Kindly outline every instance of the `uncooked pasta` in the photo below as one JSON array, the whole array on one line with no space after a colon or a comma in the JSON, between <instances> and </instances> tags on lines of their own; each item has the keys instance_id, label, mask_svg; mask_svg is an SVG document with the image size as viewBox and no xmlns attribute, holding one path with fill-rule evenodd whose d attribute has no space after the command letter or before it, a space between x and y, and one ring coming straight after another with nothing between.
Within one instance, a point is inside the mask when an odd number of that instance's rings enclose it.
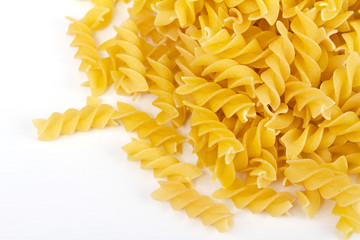
<instances>
[{"instance_id":1,"label":"uncooked pasta","mask_svg":"<svg viewBox=\"0 0 360 240\"><path fill-rule=\"evenodd\" d=\"M116 11L115 5L130 1L108 0L91 0L94 6L79 20L71 18L68 32L74 39L70 46L77 48L76 58L81 62L79 70L85 73L88 80L81 85L90 89L87 105L80 110L70 109L63 113L54 113L47 119L39 119L32 121L38 130L38 140L48 141L64 135L112 126L122 126L129 132L136 132L139 140L134 138L122 148L128 155L128 161L140 161L141 169L152 169L156 178L161 178L159 187L151 196L158 201L169 201L173 209L186 211L189 217L199 217L204 225L214 225L219 232L228 231L233 224L233 214L221 199L231 199L236 208L247 208L253 213L266 212L274 217L288 217L296 199L309 218L313 218L324 201L334 201L333 215L338 218L337 228L345 239L360 231L360 87L360 1L356 0L188 0L135 0L129 4L129 18L113 27L113 37L100 44L95 43L98 31L109 26ZM133 100L140 95L149 94L157 96L152 105L160 110L155 119L127 103L117 102L115 107L101 103L99 97L111 87L117 94L127 96ZM208 196L198 192L193 184L208 169L222 187ZM181 154L184 141L189 142L198 161L194 164L182 162L172 154ZM182 135L177 128L188 126L189 131ZM275 183L281 183L283 188L280 192L274 189Z\"/></svg>"}]
</instances>

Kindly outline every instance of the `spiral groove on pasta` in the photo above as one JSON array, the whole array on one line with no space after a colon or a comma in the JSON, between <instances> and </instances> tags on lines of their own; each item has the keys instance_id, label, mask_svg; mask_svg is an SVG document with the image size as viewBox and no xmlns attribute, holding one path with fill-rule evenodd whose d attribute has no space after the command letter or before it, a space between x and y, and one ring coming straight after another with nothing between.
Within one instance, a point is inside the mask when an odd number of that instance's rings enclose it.
<instances>
[{"instance_id":1,"label":"spiral groove on pasta","mask_svg":"<svg viewBox=\"0 0 360 240\"><path fill-rule=\"evenodd\" d=\"M114 86L118 94L127 95L140 92L148 92L148 86L146 78L146 69L144 65L144 57L141 48L141 41L138 35L138 30L136 24L131 20L127 20L119 27L114 27L117 32L117 36L114 41L114 44L118 47L119 51L116 55L116 57L119 62L117 67L117 71L112 71L112 76L114 80Z\"/></svg>"},{"instance_id":2,"label":"spiral groove on pasta","mask_svg":"<svg viewBox=\"0 0 360 240\"><path fill-rule=\"evenodd\" d=\"M235 115L238 117L241 122L246 122L248 118L252 118L256 116L255 108L254 107L255 105L247 95L243 94L237 94L230 89L226 88L222 88L220 85L213 82L209 82L202 78L192 77L183 77L182 79L185 84L176 89L176 93L183 95L191 95L194 99L196 105L201 106L207 106L211 111L216 112L221 108L226 117L229 118Z\"/></svg>"},{"instance_id":3,"label":"spiral groove on pasta","mask_svg":"<svg viewBox=\"0 0 360 240\"><path fill-rule=\"evenodd\" d=\"M235 171L234 160L237 161L244 150L244 148L240 141L237 140L235 136L224 124L220 122L215 113L205 108L194 105L186 101L185 104L193 109L193 113L190 121L191 130L189 134L190 142L194 148L193 152L198 154L199 158L198 162L198 166L214 166L214 177L218 178L223 186L230 186L233 182L235 178ZM214 154L210 159L214 160L211 162L204 152L211 152ZM243 158L241 163L245 166L248 164L248 160Z\"/></svg>"},{"instance_id":4,"label":"spiral groove on pasta","mask_svg":"<svg viewBox=\"0 0 360 240\"><path fill-rule=\"evenodd\" d=\"M353 233L357 233L360 234L360 215L358 210L351 205L344 207L342 207L337 204L336 204L332 212L335 215L340 216L340 218L336 226L337 229L343 233L343 239L347 239L352 236Z\"/></svg>"},{"instance_id":5,"label":"spiral groove on pasta","mask_svg":"<svg viewBox=\"0 0 360 240\"><path fill-rule=\"evenodd\" d=\"M137 132L140 139L148 138L155 147L162 146L167 154L172 154L177 152L181 152L182 147L182 142L184 142L185 138L177 132L174 128L167 126L157 124L156 120L152 118L144 112L139 111L131 105L122 102L118 102L117 105L118 109L116 113L113 114L112 119L115 120L121 120L126 130L130 132L135 131Z\"/></svg>"},{"instance_id":6,"label":"spiral groove on pasta","mask_svg":"<svg viewBox=\"0 0 360 240\"><path fill-rule=\"evenodd\" d=\"M147 73L147 77L155 84L152 86L150 86L150 92L159 97L152 104L162 110L156 117L157 122L160 124L164 124L170 122L172 122L174 126L179 127L183 124L186 119L186 111L185 107L177 107L174 98L173 93L175 90L174 80L172 72L170 59L164 54L158 61L148 57L148 61L151 66L151 70Z\"/></svg>"},{"instance_id":7,"label":"spiral groove on pasta","mask_svg":"<svg viewBox=\"0 0 360 240\"><path fill-rule=\"evenodd\" d=\"M282 192L278 193L274 190L269 188L265 188L261 189L254 185L246 185L238 178L234 181L233 185L227 188L219 189L212 194L213 197L219 199L226 199L231 198L237 208L241 208L248 207L252 213L259 213L265 211L274 217L282 215L288 213L288 211L292 206L292 202L295 201L295 197L287 192Z\"/></svg>"},{"instance_id":8,"label":"spiral groove on pasta","mask_svg":"<svg viewBox=\"0 0 360 240\"><path fill-rule=\"evenodd\" d=\"M280 32L281 36L269 45L269 49L272 51L271 55L266 58L265 61L269 68L260 75L264 83L256 89L256 94L260 102L265 106L270 105L273 110L277 110L281 103L280 97L282 96L285 91L285 82L289 79L291 71L290 68L290 64L293 62L295 53L292 45L288 37L288 33L285 27L281 22L277 22L276 25L278 31Z\"/></svg>"},{"instance_id":9,"label":"spiral groove on pasta","mask_svg":"<svg viewBox=\"0 0 360 240\"><path fill-rule=\"evenodd\" d=\"M202 173L199 169L189 163L185 163L181 162L173 156L165 154L162 150L153 146L149 142L142 140L133 139L130 143L123 146L122 148L128 155L128 160L133 161L137 160L141 160L141 168L146 169L154 169L154 176L158 178L161 177L167 177L169 181L176 181L186 183L191 183L192 180L200 176Z\"/></svg>"},{"instance_id":10,"label":"spiral groove on pasta","mask_svg":"<svg viewBox=\"0 0 360 240\"><path fill-rule=\"evenodd\" d=\"M202 221L204 225L214 225L219 232L226 232L233 223L232 219L233 215L228 208L224 204L216 203L208 196L200 195L195 189L186 187L185 185L179 182L169 181L159 181L160 188L154 191L151 196L156 200L161 201L170 201L171 206L175 210L179 210L184 209L190 218L199 217Z\"/></svg>"},{"instance_id":11,"label":"spiral groove on pasta","mask_svg":"<svg viewBox=\"0 0 360 240\"><path fill-rule=\"evenodd\" d=\"M62 135L70 135L77 131L86 132L91 128L102 129L108 126L116 126L118 125L112 118L116 110L109 105L105 104L100 104L99 100L93 97L88 97L86 106L80 110L72 109L68 109L64 114L58 113L53 113L47 120L41 119L37 119L33 120L33 123L38 130L38 139L44 141L48 141L53 140Z\"/></svg>"},{"instance_id":12,"label":"spiral groove on pasta","mask_svg":"<svg viewBox=\"0 0 360 240\"><path fill-rule=\"evenodd\" d=\"M339 206L344 207L360 202L360 185L353 183L351 178L345 174L341 172L337 171L326 166L321 166L315 161L311 159L300 159L298 160L288 160L289 167L285 171L285 175L291 182L296 183L302 183L309 190L319 190L322 198L334 200Z\"/></svg>"},{"instance_id":13,"label":"spiral groove on pasta","mask_svg":"<svg viewBox=\"0 0 360 240\"><path fill-rule=\"evenodd\" d=\"M263 188L267 186L273 182L277 180L277 157L276 150L273 146L273 148L267 150L266 148L262 149L261 155L257 157L250 159L249 162L250 167L249 168L249 175L246 179L246 183L248 184L252 181L249 179L253 178L254 179L254 183L259 187L257 188Z\"/></svg>"},{"instance_id":14,"label":"spiral groove on pasta","mask_svg":"<svg viewBox=\"0 0 360 240\"><path fill-rule=\"evenodd\" d=\"M309 218L313 218L317 212L320 206L321 202L321 197L318 190L313 190L311 191L308 190L304 191L296 191L296 194L298 198L299 199L304 211L305 211Z\"/></svg>"}]
</instances>

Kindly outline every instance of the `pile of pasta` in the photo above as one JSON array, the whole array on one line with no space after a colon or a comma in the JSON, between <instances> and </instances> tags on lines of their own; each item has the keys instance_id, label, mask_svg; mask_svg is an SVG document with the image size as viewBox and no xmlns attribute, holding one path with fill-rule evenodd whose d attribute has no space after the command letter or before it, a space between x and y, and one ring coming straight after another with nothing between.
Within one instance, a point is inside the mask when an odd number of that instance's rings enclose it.
<instances>
[{"instance_id":1,"label":"pile of pasta","mask_svg":"<svg viewBox=\"0 0 360 240\"><path fill-rule=\"evenodd\" d=\"M151 195L156 200L169 201L175 210L184 209L190 217L199 217L205 225L213 225L221 232L227 231L232 224L233 215L227 206L212 199L231 199L237 208L247 208L254 213L266 212L275 217L287 214L297 197L307 215L312 219L325 199L335 203L332 213L340 218L336 227L347 240L353 233L360 233L360 176L360 1L354 0L173 0L134 0L127 20L115 26L114 37L98 46L95 40L95 32L109 25L113 17L116 0L92 0L94 7L80 20L69 18L71 22L68 34L75 36L71 46L78 48L75 57L81 60L80 70L86 74L88 81L82 84L92 92L85 107L80 110L70 109L64 113L54 113L47 119L34 120L40 140L52 140L62 135L120 125L130 132L137 132L138 138L123 147L130 161L141 161L141 169L153 169L155 178L162 178L159 188ZM100 102L97 97L109 88L114 88L117 94L134 98L142 94L154 94L157 98L152 104L161 111L155 119L125 102L118 102L116 108ZM223 187L209 196L201 195L194 187L194 182L202 173L201 168L208 168ZM196 166L179 160L172 155L181 152L184 141L189 142L198 158ZM294 185L302 187L294 196L288 191L275 191L272 187L274 182L281 182L284 188ZM180 135L176 129L190 123L190 130L186 136Z\"/></svg>"}]
</instances>

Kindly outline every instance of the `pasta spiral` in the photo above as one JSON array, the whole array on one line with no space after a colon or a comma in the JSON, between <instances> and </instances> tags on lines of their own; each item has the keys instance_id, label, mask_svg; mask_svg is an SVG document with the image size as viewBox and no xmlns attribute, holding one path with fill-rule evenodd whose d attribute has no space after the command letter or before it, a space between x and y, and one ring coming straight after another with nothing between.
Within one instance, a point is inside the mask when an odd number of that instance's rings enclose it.
<instances>
[{"instance_id":1,"label":"pasta spiral","mask_svg":"<svg viewBox=\"0 0 360 240\"><path fill-rule=\"evenodd\" d=\"M320 194L318 190L315 190L311 191L307 190L305 191L296 191L296 194L298 198L299 199L303 209L305 211L309 218L313 218L317 212L320 207L321 202L321 198Z\"/></svg>"},{"instance_id":2,"label":"pasta spiral","mask_svg":"<svg viewBox=\"0 0 360 240\"><path fill-rule=\"evenodd\" d=\"M249 168L249 177L247 177L247 184L249 184L249 178L254 178L255 182L255 183L258 187L259 188L263 188L267 186L273 182L277 179L277 162L276 149L272 148L273 149L265 150L267 149L262 149L261 155L259 157L253 158L249 160L250 167Z\"/></svg>"},{"instance_id":3,"label":"pasta spiral","mask_svg":"<svg viewBox=\"0 0 360 240\"><path fill-rule=\"evenodd\" d=\"M285 82L289 79L290 75L290 65L293 61L295 55L294 48L288 38L288 33L285 27L281 22L277 22L276 26L281 35L273 42L268 46L271 51L271 55L266 58L265 61L269 68L260 75L264 83L256 89L256 95L264 107L270 105L273 110L277 110L279 107L281 102L280 98L285 91Z\"/></svg>"},{"instance_id":4,"label":"pasta spiral","mask_svg":"<svg viewBox=\"0 0 360 240\"><path fill-rule=\"evenodd\" d=\"M87 13L81 20L83 22L92 30L99 30L104 28L109 25L110 21L112 20L114 3L112 0L91 0L91 1L94 6L94 8L90 9Z\"/></svg>"},{"instance_id":5,"label":"pasta spiral","mask_svg":"<svg viewBox=\"0 0 360 240\"><path fill-rule=\"evenodd\" d=\"M280 216L287 213L292 206L292 202L295 201L295 197L288 192L282 192L278 193L272 189L268 188L260 189L255 185L246 185L239 179L237 177L232 186L225 188L219 189L212 194L213 197L219 199L226 199L231 198L237 208L241 208L248 207L252 213L259 213L265 211L274 217Z\"/></svg>"},{"instance_id":6,"label":"pasta spiral","mask_svg":"<svg viewBox=\"0 0 360 240\"><path fill-rule=\"evenodd\" d=\"M351 205L344 207L342 207L337 204L336 204L332 212L335 215L340 216L340 218L336 226L337 229L343 233L343 239L347 239L351 237L353 233L360 233L360 214L358 210Z\"/></svg>"},{"instance_id":7,"label":"pasta spiral","mask_svg":"<svg viewBox=\"0 0 360 240\"><path fill-rule=\"evenodd\" d=\"M297 9L297 15L291 23L291 28L294 33L294 38L292 41L297 54L294 60L294 63L300 76L302 81L314 87L318 87L320 83L320 79L321 73L324 69L324 66L328 64L323 62L328 58L322 54L326 54L326 51L322 51L324 47L320 44L326 37L326 33L324 28L319 28L309 16Z\"/></svg>"},{"instance_id":8,"label":"pasta spiral","mask_svg":"<svg viewBox=\"0 0 360 240\"><path fill-rule=\"evenodd\" d=\"M73 22L69 25L68 34L71 35L75 35L75 37L71 44L74 47L78 47L78 50L74 58L78 58L82 60L79 70L87 74L88 78L88 82L83 83L82 86L90 87L91 92L93 96L97 96L102 94L113 81L110 75L111 68L109 64L110 59L108 58L101 59L92 33L90 28L84 23L80 21L77 21L71 18L67 18Z\"/></svg>"},{"instance_id":9,"label":"pasta spiral","mask_svg":"<svg viewBox=\"0 0 360 240\"><path fill-rule=\"evenodd\" d=\"M216 203L208 196L200 195L195 189L186 187L184 184L178 182L170 181L159 181L160 188L154 191L151 196L156 200L161 201L170 201L171 205L174 210L179 210L184 209L190 218L199 217L202 221L204 225L214 225L219 232L226 232L233 223L232 219L233 215L228 208L224 204Z\"/></svg>"},{"instance_id":10,"label":"pasta spiral","mask_svg":"<svg viewBox=\"0 0 360 240\"><path fill-rule=\"evenodd\" d=\"M127 131L136 131L140 139L148 138L154 147L162 146L167 154L172 154L177 152L181 152L181 148L182 144L185 140L185 138L177 132L174 128L167 126L157 124L156 120L152 118L144 112L139 111L131 105L121 102L117 103L118 110L114 115L113 113L112 119L117 120L121 120L124 126Z\"/></svg>"},{"instance_id":11,"label":"pasta spiral","mask_svg":"<svg viewBox=\"0 0 360 240\"><path fill-rule=\"evenodd\" d=\"M173 93L175 90L175 82L172 72L172 66L170 66L170 59L165 55L156 61L152 58L148 58L148 61L151 67L150 71L147 73L147 77L154 83L153 86L150 86L150 92L158 97L153 103L153 105L161 109L161 111L156 117L156 119L159 124L163 124L167 123L171 121L175 127L179 127L183 124L186 118L186 111L185 107L177 107L174 98Z\"/></svg>"},{"instance_id":12,"label":"pasta spiral","mask_svg":"<svg viewBox=\"0 0 360 240\"><path fill-rule=\"evenodd\" d=\"M297 160L288 160L289 167L285 171L285 175L291 182L296 183L300 183L304 184L305 188L310 191L318 189L322 197L322 198L335 200L337 204L342 207L345 207L360 201L360 184L354 184L349 176L338 171L330 168L326 166L321 166L315 161L311 159L299 159Z\"/></svg>"},{"instance_id":13,"label":"pasta spiral","mask_svg":"<svg viewBox=\"0 0 360 240\"><path fill-rule=\"evenodd\" d=\"M120 52L116 54L117 60L120 61L119 65L118 70L112 72L112 76L114 80L114 86L118 94L124 95L128 95L140 92L147 92L149 88L147 83L146 76L146 69L144 63L145 59L141 50L141 42L138 33L137 27L135 23L131 20L127 20L119 27L114 27L118 34L117 38L115 39L115 43L120 50Z\"/></svg>"},{"instance_id":14,"label":"pasta spiral","mask_svg":"<svg viewBox=\"0 0 360 240\"><path fill-rule=\"evenodd\" d=\"M122 148L128 155L128 160L132 161L137 160L141 160L141 168L146 169L154 169L154 176L158 178L161 177L167 177L169 181L176 181L186 183L191 183L192 180L200 176L202 173L200 170L191 164L181 162L173 156L165 154L162 150L153 146L146 141L142 140L138 140L133 138L131 142L123 146Z\"/></svg>"},{"instance_id":15,"label":"pasta spiral","mask_svg":"<svg viewBox=\"0 0 360 240\"><path fill-rule=\"evenodd\" d=\"M358 142L360 141L360 137L359 133L360 129L360 120L358 116L354 112L350 111L344 113L339 109L338 108L336 112L334 109L334 115L331 120L325 120L318 126L321 127L328 128L330 132L331 132L336 136L340 136L346 140L353 142Z\"/></svg>"},{"instance_id":16,"label":"pasta spiral","mask_svg":"<svg viewBox=\"0 0 360 240\"><path fill-rule=\"evenodd\" d=\"M229 118L235 115L238 117L241 122L245 122L250 118L255 117L255 105L247 95L241 94L237 94L232 90L227 88L223 88L218 84L213 82L209 82L202 78L194 77L183 77L182 79L184 82L186 84L177 88L176 93L183 95L191 95L192 98L194 98L195 104L199 106L207 106L211 111L216 112L222 109L226 117Z\"/></svg>"},{"instance_id":17,"label":"pasta spiral","mask_svg":"<svg viewBox=\"0 0 360 240\"><path fill-rule=\"evenodd\" d=\"M360 85L360 56L356 52L352 52L349 56L346 62L346 67L338 68L335 70L332 79L323 82L320 89L333 99L339 106L343 105L346 100L352 95L353 89L354 87L359 89Z\"/></svg>"},{"instance_id":18,"label":"pasta spiral","mask_svg":"<svg viewBox=\"0 0 360 240\"><path fill-rule=\"evenodd\" d=\"M321 115L326 119L330 119L331 112L331 108L334 106L335 102L329 97L325 95L325 93L318 89L310 86L304 82L296 81L290 81L286 83L285 99L285 103L289 103L292 98L296 102L294 107L299 111L303 111L308 112L311 117L315 118Z\"/></svg>"},{"instance_id":19,"label":"pasta spiral","mask_svg":"<svg viewBox=\"0 0 360 240\"><path fill-rule=\"evenodd\" d=\"M80 110L72 109L67 110L65 113L53 113L47 120L41 119L37 119L33 120L33 123L38 130L38 139L44 141L50 141L55 139L61 135L70 135L77 131L86 132L91 128L102 129L107 126L117 126L118 124L112 119L115 109L109 105L105 104L100 104L99 100L93 97L88 97L86 106Z\"/></svg>"}]
</instances>

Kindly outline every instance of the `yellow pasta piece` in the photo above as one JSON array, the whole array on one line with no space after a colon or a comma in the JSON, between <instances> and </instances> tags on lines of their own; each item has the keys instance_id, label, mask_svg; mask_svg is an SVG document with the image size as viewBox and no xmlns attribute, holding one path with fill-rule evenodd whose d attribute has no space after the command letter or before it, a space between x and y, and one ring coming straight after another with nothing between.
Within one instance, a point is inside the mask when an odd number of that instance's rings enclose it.
<instances>
[{"instance_id":1,"label":"yellow pasta piece","mask_svg":"<svg viewBox=\"0 0 360 240\"><path fill-rule=\"evenodd\" d=\"M254 118L256 115L255 109L254 107L255 105L247 95L243 94L237 94L230 89L226 88L222 88L220 85L213 82L209 82L202 78L192 77L183 77L182 79L185 84L177 88L176 93L181 95L190 94L194 100L196 105L200 106L204 106L208 107L211 111L216 112L222 109L227 118L229 118L236 114L240 121L245 122L250 118Z\"/></svg>"},{"instance_id":2,"label":"yellow pasta piece","mask_svg":"<svg viewBox=\"0 0 360 240\"><path fill-rule=\"evenodd\" d=\"M159 181L160 188L153 192L151 196L156 200L161 201L170 201L171 205L174 210L179 210L184 209L190 218L199 217L202 221L204 225L214 225L219 232L226 232L233 223L232 219L233 215L228 208L224 204L216 203L209 197L207 196L200 195L195 189L186 187L184 184L178 182L168 181Z\"/></svg>"},{"instance_id":3,"label":"yellow pasta piece","mask_svg":"<svg viewBox=\"0 0 360 240\"><path fill-rule=\"evenodd\" d=\"M109 105L105 104L100 104L100 101L96 98L92 97L88 97L86 106L80 110L72 109L67 110L65 113L53 113L47 120L41 119L37 119L33 120L33 123L38 130L38 139L44 141L50 141L55 139L61 135L70 135L77 131L86 132L91 128L102 129L107 126L116 126L118 125L112 118L116 110Z\"/></svg>"},{"instance_id":4,"label":"yellow pasta piece","mask_svg":"<svg viewBox=\"0 0 360 240\"><path fill-rule=\"evenodd\" d=\"M157 115L156 119L159 124L164 124L170 122L172 122L175 127L179 127L183 125L183 124L186 119L186 110L184 106L177 107L175 101L174 97L175 85L175 81L172 72L172 68L170 59L165 55L164 55L157 61L151 58L147 58L151 68L150 72L148 70L147 77L155 84L150 87L150 92L157 96L159 98L153 102L153 105L161 109L161 112Z\"/></svg>"},{"instance_id":5,"label":"yellow pasta piece","mask_svg":"<svg viewBox=\"0 0 360 240\"><path fill-rule=\"evenodd\" d=\"M185 137L179 134L174 128L162 125L157 124L156 120L152 118L147 114L143 112L137 110L132 106L126 103L118 102L117 104L118 110L115 114L111 115L113 120L121 120L124 126L127 131L136 131L140 139L148 138L155 147L163 146L166 153L171 154L178 152L181 152L182 147L181 143L185 141Z\"/></svg>"},{"instance_id":6,"label":"yellow pasta piece","mask_svg":"<svg viewBox=\"0 0 360 240\"><path fill-rule=\"evenodd\" d=\"M192 180L200 176L202 173L200 170L191 164L181 162L173 156L165 154L162 150L153 146L149 142L142 140L138 140L133 138L131 142L123 146L122 148L128 155L128 160L132 161L137 160L141 160L141 168L146 169L154 169L154 176L158 178L159 177L167 177L169 181L176 181L186 183L191 183Z\"/></svg>"},{"instance_id":7,"label":"yellow pasta piece","mask_svg":"<svg viewBox=\"0 0 360 240\"><path fill-rule=\"evenodd\" d=\"M315 190L311 191L307 190L305 191L296 191L296 194L298 198L299 199L304 211L305 211L309 218L313 218L317 212L320 206L321 202L321 198L320 194L318 190Z\"/></svg>"},{"instance_id":8,"label":"yellow pasta piece","mask_svg":"<svg viewBox=\"0 0 360 240\"><path fill-rule=\"evenodd\" d=\"M353 233L357 233L360 234L360 220L359 222L360 217L359 210L355 208L354 207L353 205L345 206L347 207L342 207L337 204L336 204L332 212L335 216L336 215L340 216L340 220L338 222L336 226L337 229L343 233L343 239L347 239L351 237Z\"/></svg>"},{"instance_id":9,"label":"yellow pasta piece","mask_svg":"<svg viewBox=\"0 0 360 240\"><path fill-rule=\"evenodd\" d=\"M254 185L245 185L240 179L236 178L235 182L230 187L217 190L211 195L215 198L220 199L226 199L231 198L237 208L241 208L248 207L252 213L259 213L265 211L274 217L280 216L288 213L288 211L292 206L292 202L295 201L295 197L287 192L282 192L278 193L272 189L268 188L261 189Z\"/></svg>"},{"instance_id":10,"label":"yellow pasta piece","mask_svg":"<svg viewBox=\"0 0 360 240\"><path fill-rule=\"evenodd\" d=\"M343 173L325 166L321 166L315 161L311 159L301 159L297 160L288 160L289 167L285 171L285 175L291 182L296 183L302 183L307 190L316 190L318 189L323 199L331 199L335 201L339 206L344 207L348 206L352 204L360 202L360 185L353 183L350 177Z\"/></svg>"}]
</instances>

